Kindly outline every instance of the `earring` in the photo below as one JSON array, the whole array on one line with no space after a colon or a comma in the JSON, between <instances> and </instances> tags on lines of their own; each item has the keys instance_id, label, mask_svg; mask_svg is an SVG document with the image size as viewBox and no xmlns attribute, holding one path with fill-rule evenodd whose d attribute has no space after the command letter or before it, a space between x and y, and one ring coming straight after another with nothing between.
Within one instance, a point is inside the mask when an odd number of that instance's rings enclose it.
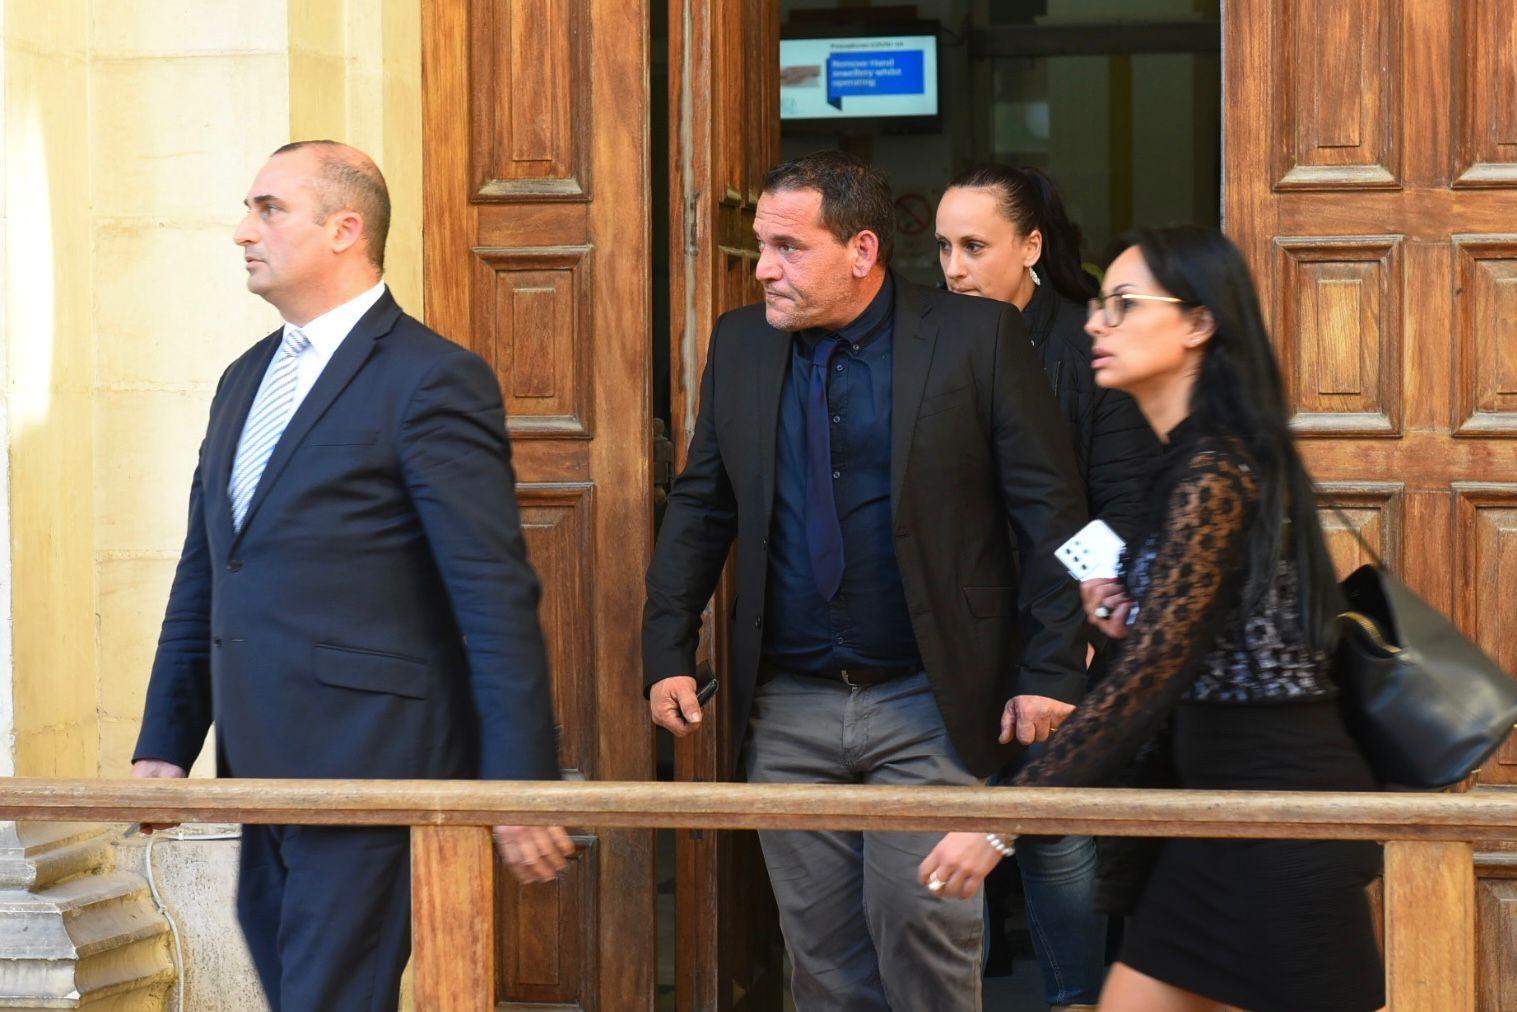
<instances>
[{"instance_id":1,"label":"earring","mask_svg":"<svg viewBox=\"0 0 1517 1012\"><path fill-rule=\"evenodd\" d=\"M1034 268L1028 266L1028 272L1035 286L1040 286L1042 282Z\"/></svg>"}]
</instances>

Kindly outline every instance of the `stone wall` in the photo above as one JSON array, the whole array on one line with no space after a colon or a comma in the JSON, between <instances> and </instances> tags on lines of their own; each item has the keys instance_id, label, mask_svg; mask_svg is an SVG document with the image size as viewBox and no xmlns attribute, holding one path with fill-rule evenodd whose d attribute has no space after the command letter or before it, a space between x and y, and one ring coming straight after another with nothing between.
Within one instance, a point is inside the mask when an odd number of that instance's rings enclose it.
<instances>
[{"instance_id":1,"label":"stone wall","mask_svg":"<svg viewBox=\"0 0 1517 1012\"><path fill-rule=\"evenodd\" d=\"M0 478L0 630L0 776L126 776L161 617L184 531L187 491L212 392L224 366L279 322L271 308L245 290L241 258L231 239L246 188L270 151L293 138L319 136L348 141L373 153L389 180L394 200L388 279L404 307L421 313L420 0L258 0L0 0L4 86L0 204L0 427L8 448ZM257 1008L257 998L230 906L237 841L162 841L152 848L157 885L178 930L188 970L186 1008ZM117 877L145 875L147 846L138 836L119 845ZM0 980L5 970L5 929L0 926ZM194 772L209 773L209 748Z\"/></svg>"},{"instance_id":2,"label":"stone wall","mask_svg":"<svg viewBox=\"0 0 1517 1012\"><path fill-rule=\"evenodd\" d=\"M4 10L5 390L9 453L12 626L14 637L14 669L28 674L10 683L3 763L24 774L85 776L98 771L99 742L96 724L95 577L91 530L95 471L92 433L95 348L92 323L89 125L88 6L86 0L7 0Z\"/></svg>"}]
</instances>

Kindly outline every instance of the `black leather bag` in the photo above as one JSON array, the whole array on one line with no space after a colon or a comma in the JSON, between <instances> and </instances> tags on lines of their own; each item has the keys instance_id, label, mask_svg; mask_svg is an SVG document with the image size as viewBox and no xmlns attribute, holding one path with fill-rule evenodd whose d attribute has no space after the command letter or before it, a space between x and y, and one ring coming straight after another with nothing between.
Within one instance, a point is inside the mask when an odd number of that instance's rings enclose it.
<instances>
[{"instance_id":1,"label":"black leather bag","mask_svg":"<svg viewBox=\"0 0 1517 1012\"><path fill-rule=\"evenodd\" d=\"M1517 683L1451 623L1379 566L1363 565L1341 582L1348 609L1339 616L1334 674L1341 690L1345 721L1376 775L1385 783L1427 789L1449 786L1467 777L1501 745L1517 721Z\"/></svg>"}]
</instances>

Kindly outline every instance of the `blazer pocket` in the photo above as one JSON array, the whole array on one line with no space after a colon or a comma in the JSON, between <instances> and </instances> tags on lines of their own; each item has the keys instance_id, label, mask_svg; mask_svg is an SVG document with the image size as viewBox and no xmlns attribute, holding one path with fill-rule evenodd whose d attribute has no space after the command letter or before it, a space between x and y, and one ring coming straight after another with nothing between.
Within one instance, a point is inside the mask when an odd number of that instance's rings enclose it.
<instances>
[{"instance_id":1,"label":"blazer pocket","mask_svg":"<svg viewBox=\"0 0 1517 1012\"><path fill-rule=\"evenodd\" d=\"M918 413L918 421L942 413L956 407L970 398L972 388L969 384L957 389L923 398Z\"/></svg>"},{"instance_id":2,"label":"blazer pocket","mask_svg":"<svg viewBox=\"0 0 1517 1012\"><path fill-rule=\"evenodd\" d=\"M306 446L347 446L372 445L377 441L378 431L374 429L349 429L331 428L312 433L306 441Z\"/></svg>"},{"instance_id":3,"label":"blazer pocket","mask_svg":"<svg viewBox=\"0 0 1517 1012\"><path fill-rule=\"evenodd\" d=\"M426 699L429 693L430 666L422 661L396 654L319 644L314 647L314 672L316 680L325 685L362 691L386 693L414 699Z\"/></svg>"},{"instance_id":4,"label":"blazer pocket","mask_svg":"<svg viewBox=\"0 0 1517 1012\"><path fill-rule=\"evenodd\" d=\"M1018 615L1018 590L1014 587L963 587L963 593L970 611L976 618L988 618L1014 616Z\"/></svg>"}]
</instances>

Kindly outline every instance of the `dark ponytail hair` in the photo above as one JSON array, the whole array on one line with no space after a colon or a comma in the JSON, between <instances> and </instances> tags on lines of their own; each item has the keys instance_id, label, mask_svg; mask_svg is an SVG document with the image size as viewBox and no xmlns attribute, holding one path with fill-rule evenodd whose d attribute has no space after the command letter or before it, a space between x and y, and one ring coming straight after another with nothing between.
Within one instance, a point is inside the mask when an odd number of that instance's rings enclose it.
<instances>
[{"instance_id":1,"label":"dark ponytail hair","mask_svg":"<svg viewBox=\"0 0 1517 1012\"><path fill-rule=\"evenodd\" d=\"M1018 168L988 163L969 168L953 179L948 188L987 188L997 191L1001 212L1022 237L1037 229L1042 235L1042 252L1034 267L1041 279L1052 286L1065 298L1082 303L1098 293L1098 281L1081 266L1081 229L1069 219L1063 201L1051 179L1038 169L1028 166Z\"/></svg>"},{"instance_id":2,"label":"dark ponytail hair","mask_svg":"<svg viewBox=\"0 0 1517 1012\"><path fill-rule=\"evenodd\" d=\"M1338 586L1317 513L1314 488L1290 433L1283 380L1249 269L1237 247L1219 231L1196 225L1160 229L1138 228L1115 241L1113 256L1135 246L1161 288L1192 306L1206 308L1215 323L1191 397L1191 415L1201 432L1238 441L1245 448L1256 476L1260 499L1258 515L1248 532L1246 599L1254 607L1270 586L1283 551L1290 551L1298 578L1302 629L1310 645L1326 647L1340 603Z\"/></svg>"}]
</instances>

